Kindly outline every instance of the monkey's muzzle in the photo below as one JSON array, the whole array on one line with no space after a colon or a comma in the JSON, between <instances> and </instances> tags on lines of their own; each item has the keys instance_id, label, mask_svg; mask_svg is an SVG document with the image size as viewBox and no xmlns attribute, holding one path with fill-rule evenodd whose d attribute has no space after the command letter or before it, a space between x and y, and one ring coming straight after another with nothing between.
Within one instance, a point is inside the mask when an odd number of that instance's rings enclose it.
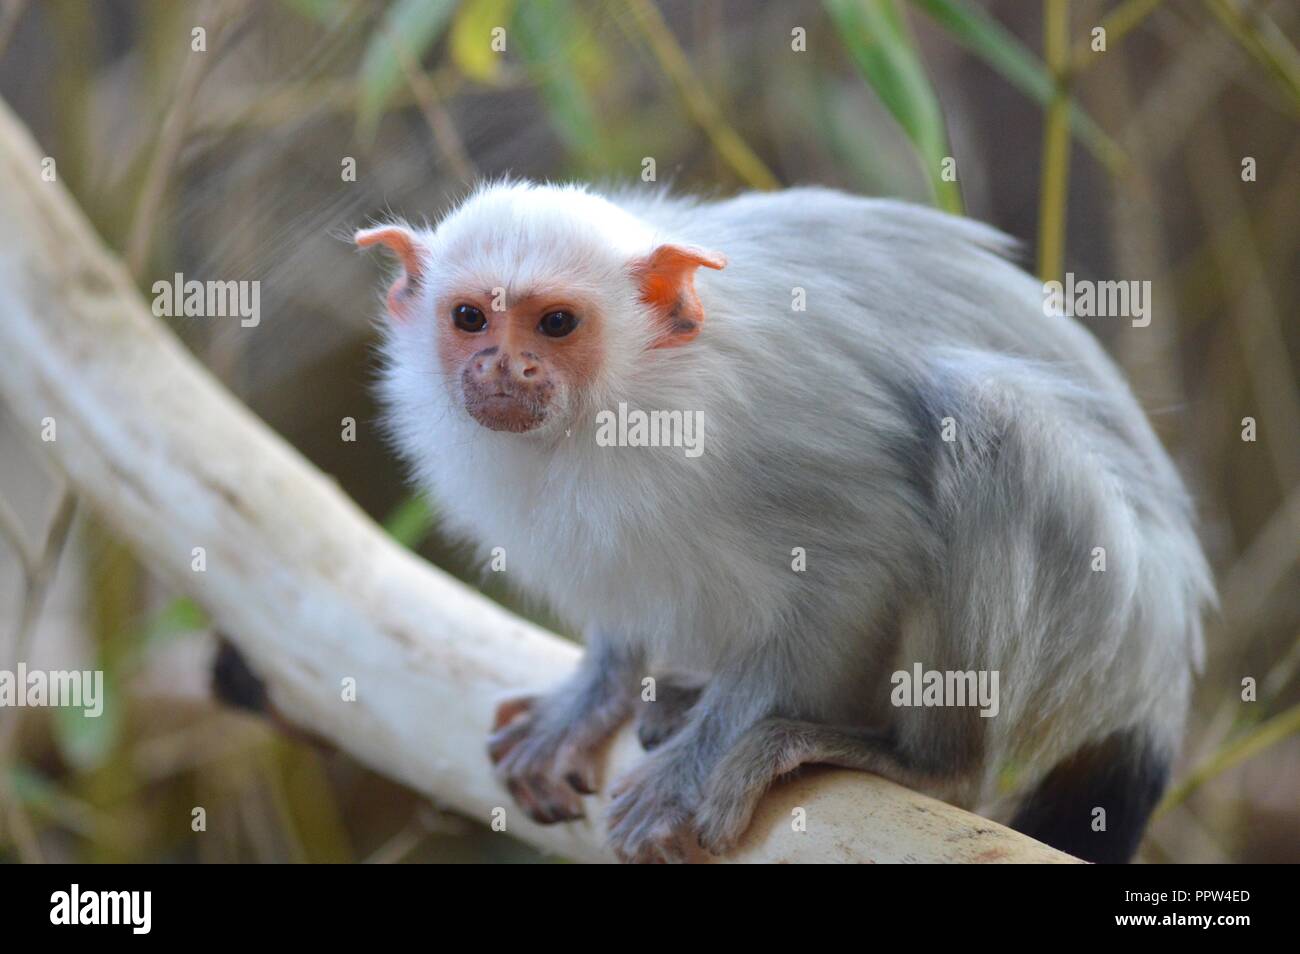
<instances>
[{"instance_id":1,"label":"monkey's muzzle","mask_svg":"<svg viewBox=\"0 0 1300 954\"><path fill-rule=\"evenodd\" d=\"M532 363L518 369L506 356L490 356L477 356L469 362L462 375L462 391L466 410L479 424L491 430L512 433L523 433L534 429L544 422L554 387L549 375Z\"/></svg>"}]
</instances>

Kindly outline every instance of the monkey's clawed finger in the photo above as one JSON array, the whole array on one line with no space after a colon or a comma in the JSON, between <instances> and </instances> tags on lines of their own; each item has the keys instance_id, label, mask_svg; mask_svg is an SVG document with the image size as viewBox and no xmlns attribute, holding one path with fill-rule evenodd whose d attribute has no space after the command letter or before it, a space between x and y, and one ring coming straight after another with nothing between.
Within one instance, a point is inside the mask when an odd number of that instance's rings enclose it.
<instances>
[{"instance_id":1,"label":"monkey's clawed finger","mask_svg":"<svg viewBox=\"0 0 1300 954\"><path fill-rule=\"evenodd\" d=\"M505 783L516 802L532 820L540 824L553 824L583 818L584 814L581 803L576 794L561 785L557 786L540 777L527 780L512 779Z\"/></svg>"},{"instance_id":2,"label":"monkey's clawed finger","mask_svg":"<svg viewBox=\"0 0 1300 954\"><path fill-rule=\"evenodd\" d=\"M596 794L597 788L594 778L594 765L584 770L574 768L565 774L565 780L578 794L589 795Z\"/></svg>"},{"instance_id":3,"label":"monkey's clawed finger","mask_svg":"<svg viewBox=\"0 0 1300 954\"><path fill-rule=\"evenodd\" d=\"M504 758L518 745L529 736L531 729L530 720L521 720L510 724L500 729L490 736L488 742L488 754L493 765L499 765Z\"/></svg>"},{"instance_id":4,"label":"monkey's clawed finger","mask_svg":"<svg viewBox=\"0 0 1300 954\"><path fill-rule=\"evenodd\" d=\"M552 824L584 818L585 814L579 796L566 783L536 775L522 778L517 777L502 779L517 804L538 824Z\"/></svg>"},{"instance_id":5,"label":"monkey's clawed finger","mask_svg":"<svg viewBox=\"0 0 1300 954\"><path fill-rule=\"evenodd\" d=\"M596 789L595 766L588 760L576 758L576 751L565 742L570 726L548 727L549 723L538 714L535 697L523 697L501 703L494 718L494 732L488 740L488 753L500 782L523 811L538 824L551 824L585 818L580 794L592 794Z\"/></svg>"},{"instance_id":6,"label":"monkey's clawed finger","mask_svg":"<svg viewBox=\"0 0 1300 954\"><path fill-rule=\"evenodd\" d=\"M532 695L524 695L507 699L499 703L495 711L492 729L495 732L504 728L525 712L531 712L535 707L539 697Z\"/></svg>"}]
</instances>

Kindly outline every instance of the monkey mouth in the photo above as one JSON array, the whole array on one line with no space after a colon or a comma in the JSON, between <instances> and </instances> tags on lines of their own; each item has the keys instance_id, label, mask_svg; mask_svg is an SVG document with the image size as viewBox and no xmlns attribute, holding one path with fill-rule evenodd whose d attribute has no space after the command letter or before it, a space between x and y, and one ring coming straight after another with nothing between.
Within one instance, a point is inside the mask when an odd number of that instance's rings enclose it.
<instances>
[{"instance_id":1,"label":"monkey mouth","mask_svg":"<svg viewBox=\"0 0 1300 954\"><path fill-rule=\"evenodd\" d=\"M545 408L537 402L525 396L500 391L487 394L466 394L465 408L478 424L494 431L513 433L524 433L534 429L544 422L546 415Z\"/></svg>"}]
</instances>

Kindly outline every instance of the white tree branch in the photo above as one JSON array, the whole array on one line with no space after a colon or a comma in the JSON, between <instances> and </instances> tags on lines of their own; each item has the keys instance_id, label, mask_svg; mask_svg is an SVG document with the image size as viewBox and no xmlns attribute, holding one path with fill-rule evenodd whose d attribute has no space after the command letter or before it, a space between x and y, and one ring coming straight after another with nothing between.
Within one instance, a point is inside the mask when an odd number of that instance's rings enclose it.
<instances>
[{"instance_id":1,"label":"white tree branch","mask_svg":"<svg viewBox=\"0 0 1300 954\"><path fill-rule=\"evenodd\" d=\"M121 263L105 249L61 184L42 181L39 149L5 105L0 104L0 395L36 440L46 417L55 420L56 440L42 445L76 491L155 571L200 602L249 659L281 713L329 739L364 763L485 824L496 806L506 808L509 833L539 847L582 861L610 860L603 843L601 798L589 803L591 821L544 828L530 823L495 784L484 750L494 702L507 691L551 685L573 665L578 649L514 615L395 545L340 490L222 388L150 312ZM781 785L766 799L736 861L1069 861L1069 857L991 822L867 774L825 770ZM638 756L626 730L611 755L611 774ZM343 702L340 684L347 676L356 679L357 701ZM792 832L791 809L806 809L807 832ZM206 572L191 570L194 547L206 549Z\"/></svg>"}]
</instances>

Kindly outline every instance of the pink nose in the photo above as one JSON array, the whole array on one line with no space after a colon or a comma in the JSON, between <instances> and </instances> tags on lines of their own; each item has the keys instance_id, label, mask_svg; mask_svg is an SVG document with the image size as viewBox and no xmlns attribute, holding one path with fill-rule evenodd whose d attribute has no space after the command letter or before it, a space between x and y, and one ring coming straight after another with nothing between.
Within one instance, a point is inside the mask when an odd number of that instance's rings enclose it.
<instances>
[{"instance_id":1,"label":"pink nose","mask_svg":"<svg viewBox=\"0 0 1300 954\"><path fill-rule=\"evenodd\" d=\"M475 357L471 363L473 377L484 383L493 382L500 384L517 386L530 384L540 371L536 356L528 352L513 353L497 348L486 349Z\"/></svg>"}]
</instances>

